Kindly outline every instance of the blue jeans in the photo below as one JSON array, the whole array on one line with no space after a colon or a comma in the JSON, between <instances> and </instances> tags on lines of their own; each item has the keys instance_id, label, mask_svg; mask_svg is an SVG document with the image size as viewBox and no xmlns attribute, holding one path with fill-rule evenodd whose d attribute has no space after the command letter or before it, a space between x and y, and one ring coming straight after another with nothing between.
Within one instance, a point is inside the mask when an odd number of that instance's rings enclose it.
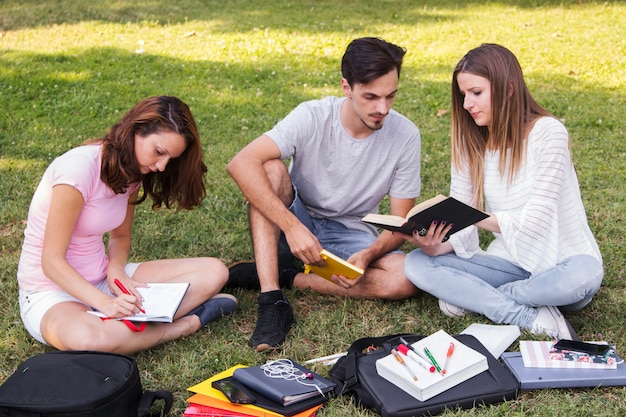
<instances>
[{"instance_id":1,"label":"blue jeans","mask_svg":"<svg viewBox=\"0 0 626 417\"><path fill-rule=\"evenodd\" d=\"M452 253L434 257L423 254L421 250L414 250L407 255L405 262L405 273L409 280L419 288L449 303L483 315L497 323L514 324L526 329L530 329L537 314L536 306L558 306L565 311L572 311L580 309L587 305L600 287L604 273L602 264L593 257L586 255L579 255L568 258L554 267L538 274L534 275L504 259L494 256L478 254L468 259L461 258Z\"/></svg>"},{"instance_id":2,"label":"blue jeans","mask_svg":"<svg viewBox=\"0 0 626 417\"><path fill-rule=\"evenodd\" d=\"M350 229L341 223L330 219L316 218L310 216L304 204L297 194L297 190L294 186L295 197L289 209L317 238L323 248L344 259L348 259L351 255L369 247L376 240L378 236L374 234L359 230ZM282 232L279 244L279 253L291 253L283 233ZM395 250L388 253L405 253L399 250Z\"/></svg>"}]
</instances>

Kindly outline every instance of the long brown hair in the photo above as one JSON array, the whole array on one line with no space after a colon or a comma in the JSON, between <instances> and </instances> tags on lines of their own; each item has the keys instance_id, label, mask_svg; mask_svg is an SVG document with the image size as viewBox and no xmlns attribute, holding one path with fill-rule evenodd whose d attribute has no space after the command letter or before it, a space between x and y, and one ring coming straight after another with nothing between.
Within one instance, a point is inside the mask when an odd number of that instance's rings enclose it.
<instances>
[{"instance_id":1,"label":"long brown hair","mask_svg":"<svg viewBox=\"0 0 626 417\"><path fill-rule=\"evenodd\" d=\"M507 175L510 184L521 167L525 153L525 147L527 136L536 120L543 116L552 116L550 112L541 107L532 97L525 83L520 65L514 54L504 47L496 44L484 44L468 52L459 62L454 71L452 79L451 154L451 162L454 168L469 170L473 188L473 202L476 207L483 209L484 156L487 149L499 151L499 167L501 176ZM472 118L468 111L463 108L464 97L459 88L457 77L460 72L473 74L488 79L491 86L491 98L492 118L489 126L478 126ZM511 161L506 173L507 154Z\"/></svg>"},{"instance_id":2,"label":"long brown hair","mask_svg":"<svg viewBox=\"0 0 626 417\"><path fill-rule=\"evenodd\" d=\"M135 203L139 204L149 197L153 200L152 208L159 208L163 203L168 209L175 205L179 209L190 209L199 205L206 195L205 182L205 175L207 168L202 159L202 148L195 121L188 106L178 98L170 96L155 96L143 100L127 112L118 123L114 124L105 136L90 142L102 143L102 165L100 177L116 194L122 193L133 183L141 181L143 186L143 192ZM135 155L135 135L145 136L159 132L173 132L181 135L186 143L185 151L178 157L171 159L164 170L142 174Z\"/></svg>"}]
</instances>

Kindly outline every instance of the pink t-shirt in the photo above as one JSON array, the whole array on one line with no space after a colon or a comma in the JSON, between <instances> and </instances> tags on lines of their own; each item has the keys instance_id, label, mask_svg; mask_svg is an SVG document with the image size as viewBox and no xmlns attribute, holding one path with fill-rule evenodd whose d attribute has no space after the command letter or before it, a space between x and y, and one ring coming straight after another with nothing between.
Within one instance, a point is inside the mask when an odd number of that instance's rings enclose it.
<instances>
[{"instance_id":1,"label":"pink t-shirt","mask_svg":"<svg viewBox=\"0 0 626 417\"><path fill-rule=\"evenodd\" d=\"M89 282L95 283L105 278L108 264L108 260L103 240L103 234L120 226L126 216L129 194L139 186L138 182L122 194L116 194L100 180L101 158L101 145L85 145L73 149L55 159L46 170L31 202L17 274L19 288L33 292L61 289L43 274L41 263L41 257L45 230L53 187L62 184L73 186L83 195L84 205L71 238L66 257L67 261Z\"/></svg>"}]
</instances>

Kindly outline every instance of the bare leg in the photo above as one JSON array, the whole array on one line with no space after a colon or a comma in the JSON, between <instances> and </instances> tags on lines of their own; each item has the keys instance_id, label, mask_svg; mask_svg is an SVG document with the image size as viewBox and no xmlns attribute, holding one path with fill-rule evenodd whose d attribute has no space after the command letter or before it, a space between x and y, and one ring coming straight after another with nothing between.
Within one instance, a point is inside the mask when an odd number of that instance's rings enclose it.
<instances>
[{"instance_id":1,"label":"bare leg","mask_svg":"<svg viewBox=\"0 0 626 417\"><path fill-rule=\"evenodd\" d=\"M143 332L132 332L122 321L112 320L103 321L99 318L90 314L86 313L87 308L84 304L69 302L64 302L55 305L46 313L41 323L42 333L46 342L60 350L93 350L131 354L157 345L164 342L177 339L192 334L200 328L200 321L195 315L183 317L171 323L149 323Z\"/></svg>"},{"instance_id":2,"label":"bare leg","mask_svg":"<svg viewBox=\"0 0 626 417\"><path fill-rule=\"evenodd\" d=\"M261 293L280 289L278 278L278 249L281 230L275 224L270 221L253 207L250 207L249 214L249 219L256 264L261 289ZM265 162L264 167L275 192L281 199L285 205L290 204L294 198L293 188L291 182L288 172L283 162L278 160Z\"/></svg>"},{"instance_id":3,"label":"bare leg","mask_svg":"<svg viewBox=\"0 0 626 417\"><path fill-rule=\"evenodd\" d=\"M149 261L142 263L133 276L134 280L145 282L189 282L190 286L173 323L149 323L143 332L133 332L122 322L115 320L103 321L97 317L86 313L87 307L81 303L67 302L56 304L44 315L41 325L43 337L50 345L62 350L96 350L131 354L155 346L161 343L187 336L199 330L201 326L199 318L195 315L183 316L193 309L218 293L228 278L228 271L222 262L214 258L191 258Z\"/></svg>"},{"instance_id":4,"label":"bare leg","mask_svg":"<svg viewBox=\"0 0 626 417\"><path fill-rule=\"evenodd\" d=\"M418 289L406 278L403 271L405 255L399 254L389 254L379 259L368 267L358 284L348 289L344 288L314 274L299 273L296 277L293 284L294 288L310 289L323 294L328 294L346 296L357 298L372 298L390 300L398 300L414 296L418 293Z\"/></svg>"},{"instance_id":5,"label":"bare leg","mask_svg":"<svg viewBox=\"0 0 626 417\"><path fill-rule=\"evenodd\" d=\"M277 347L282 344L291 328L295 323L291 306L280 289L278 265L278 249L281 230L272 222L253 207L250 207L249 214L250 227L254 250L257 272L259 279L261 293L258 299L258 314L255 329L248 343L254 350L261 351ZM293 189L288 172L283 162L279 160L265 162L264 167L274 191L286 206L290 204L294 197Z\"/></svg>"}]
</instances>

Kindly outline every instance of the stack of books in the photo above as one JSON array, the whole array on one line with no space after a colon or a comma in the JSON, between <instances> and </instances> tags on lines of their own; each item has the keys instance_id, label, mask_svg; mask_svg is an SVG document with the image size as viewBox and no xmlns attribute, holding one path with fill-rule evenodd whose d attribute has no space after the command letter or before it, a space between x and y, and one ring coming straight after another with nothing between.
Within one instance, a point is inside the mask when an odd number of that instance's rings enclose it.
<instances>
[{"instance_id":1,"label":"stack of books","mask_svg":"<svg viewBox=\"0 0 626 417\"><path fill-rule=\"evenodd\" d=\"M503 352L502 361L519 381L521 389L568 388L606 386L621 386L626 385L626 366L615 350L615 346L610 346L605 353L595 355L587 353L561 349L557 348L554 341L532 341L524 340L519 342L520 352Z\"/></svg>"},{"instance_id":2,"label":"stack of books","mask_svg":"<svg viewBox=\"0 0 626 417\"><path fill-rule=\"evenodd\" d=\"M297 363L287 359L283 359L259 366L248 367L244 365L236 365L199 383L187 389L195 394L187 399L188 406L183 415L189 417L211 416L216 417L244 417L248 416L259 417L314 417L319 409L328 399L335 387L334 383ZM232 381L238 386L242 385L251 397L247 403L239 403L231 401L224 392L216 388L216 382L223 380ZM292 369L291 373L287 376L284 369Z\"/></svg>"}]
</instances>

